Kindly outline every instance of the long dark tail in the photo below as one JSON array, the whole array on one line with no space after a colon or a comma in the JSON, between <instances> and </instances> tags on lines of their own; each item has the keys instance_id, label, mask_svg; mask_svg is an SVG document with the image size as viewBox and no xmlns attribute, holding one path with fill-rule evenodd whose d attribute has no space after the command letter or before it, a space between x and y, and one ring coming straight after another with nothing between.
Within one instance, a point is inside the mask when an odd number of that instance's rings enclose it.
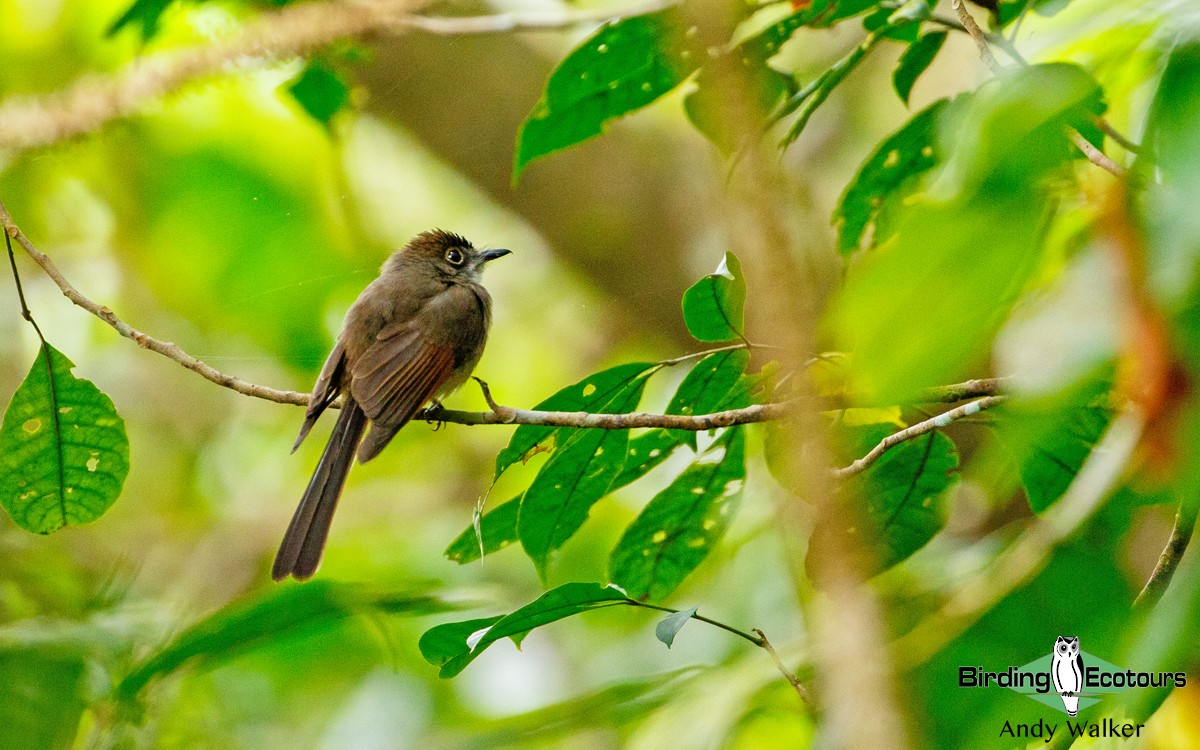
<instances>
[{"instance_id":1,"label":"long dark tail","mask_svg":"<svg viewBox=\"0 0 1200 750\"><path fill-rule=\"evenodd\" d=\"M367 423L366 415L352 399L347 398L324 452L286 531L272 568L272 578L278 582L290 575L301 580L311 577L319 565L335 509L356 451Z\"/></svg>"}]
</instances>

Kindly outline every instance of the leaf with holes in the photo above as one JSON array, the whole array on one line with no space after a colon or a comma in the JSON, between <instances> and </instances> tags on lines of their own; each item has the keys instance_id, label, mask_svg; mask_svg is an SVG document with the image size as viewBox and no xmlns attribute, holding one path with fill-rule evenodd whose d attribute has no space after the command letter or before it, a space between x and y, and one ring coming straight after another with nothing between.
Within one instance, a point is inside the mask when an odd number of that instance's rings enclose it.
<instances>
[{"instance_id":1,"label":"leaf with holes","mask_svg":"<svg viewBox=\"0 0 1200 750\"><path fill-rule=\"evenodd\" d=\"M635 481L667 460L681 444L668 430L659 428L651 430L629 440L624 468L608 489L612 492Z\"/></svg>"},{"instance_id":2,"label":"leaf with holes","mask_svg":"<svg viewBox=\"0 0 1200 750\"><path fill-rule=\"evenodd\" d=\"M30 371L11 399L0 427L0 503L19 526L31 532L46 534L66 526L84 525L101 517L118 497L129 469L129 446L124 424L108 396L89 381L72 375L73 362L44 342Z\"/></svg>"},{"instance_id":3,"label":"leaf with holes","mask_svg":"<svg viewBox=\"0 0 1200 750\"><path fill-rule=\"evenodd\" d=\"M737 384L750 358L749 352L743 348L709 355L696 364L681 383L666 409L666 414L691 416L714 413ZM668 431L678 442L688 444L695 451L697 444L696 431L679 429Z\"/></svg>"},{"instance_id":4,"label":"leaf with holes","mask_svg":"<svg viewBox=\"0 0 1200 750\"><path fill-rule=\"evenodd\" d=\"M680 446L680 442L665 429L654 429L629 440L623 469L608 487L606 494L611 493L637 480L669 458ZM484 555L495 553L519 540L517 522L521 497L517 496L486 513L479 519L483 542L482 546ZM444 553L450 559L462 565L480 559L480 543L474 526L469 526L451 544Z\"/></svg>"},{"instance_id":5,"label":"leaf with holes","mask_svg":"<svg viewBox=\"0 0 1200 750\"><path fill-rule=\"evenodd\" d=\"M573 431L571 435L542 468L522 497L517 528L522 546L537 568L540 576L545 580L550 554L562 546L585 522L592 505L604 496L625 465L630 430L583 429ZM644 377L627 386L610 404L619 412L629 411L639 403L646 381Z\"/></svg>"},{"instance_id":6,"label":"leaf with holes","mask_svg":"<svg viewBox=\"0 0 1200 750\"><path fill-rule=\"evenodd\" d=\"M845 192L833 216L834 223L838 225L838 249L844 256L859 248L863 235L888 197L903 190L906 185L912 185L919 175L929 170L938 163L938 149L935 137L935 127L941 112L949 101L943 99L916 114L899 130L881 143L863 164Z\"/></svg>"},{"instance_id":7,"label":"leaf with holes","mask_svg":"<svg viewBox=\"0 0 1200 750\"><path fill-rule=\"evenodd\" d=\"M596 413L617 413L611 402L631 383L656 365L649 363L631 363L614 367L591 375L572 385L562 389L533 408L538 411L564 411ZM550 426L520 425L515 431L508 445L497 456L493 479L498 479L505 470L517 462L525 460L537 446L555 436L556 442L563 443L576 428L561 428Z\"/></svg>"},{"instance_id":8,"label":"leaf with holes","mask_svg":"<svg viewBox=\"0 0 1200 750\"><path fill-rule=\"evenodd\" d=\"M898 95L904 103L908 105L911 92L916 80L926 71L937 55L948 36L948 32L943 30L926 33L908 47L901 57L893 74L893 85Z\"/></svg>"},{"instance_id":9,"label":"leaf with holes","mask_svg":"<svg viewBox=\"0 0 1200 750\"><path fill-rule=\"evenodd\" d=\"M521 127L514 156L513 183L532 160L578 143L601 133L608 121L650 104L682 83L704 59L703 50L694 46L683 32L684 19L677 8L626 18L605 25L571 52L552 73L542 96Z\"/></svg>"},{"instance_id":10,"label":"leaf with holes","mask_svg":"<svg viewBox=\"0 0 1200 750\"><path fill-rule=\"evenodd\" d=\"M878 571L884 570L904 560L926 544L945 524L945 493L957 480L958 455L954 443L937 430L891 448L866 471L847 480L841 491L850 495L861 510L855 517L856 524L852 528L834 529L824 522L815 530L810 544L809 563L814 557L813 544L843 544L870 549ZM851 430L856 455L862 455L894 430L891 426L880 424Z\"/></svg>"},{"instance_id":11,"label":"leaf with holes","mask_svg":"<svg viewBox=\"0 0 1200 750\"><path fill-rule=\"evenodd\" d=\"M444 678L452 677L458 674L493 643L504 638L511 638L518 641L534 628L590 610L628 603L628 597L614 586L585 582L566 583L547 592L533 602L501 618L488 618L439 625L429 630L420 638L419 647L424 657L429 663L440 667L439 675Z\"/></svg>"},{"instance_id":12,"label":"leaf with holes","mask_svg":"<svg viewBox=\"0 0 1200 750\"><path fill-rule=\"evenodd\" d=\"M745 476L744 431L740 426L727 429L720 437L665 489L652 499L625 532L611 554L609 564L610 578L636 600L660 600L670 595L705 558L727 529L740 502Z\"/></svg>"},{"instance_id":13,"label":"leaf with holes","mask_svg":"<svg viewBox=\"0 0 1200 750\"><path fill-rule=\"evenodd\" d=\"M697 340L708 342L725 342L743 337L746 288L739 261L733 253L727 252L715 272L705 277L686 290L682 299L682 310L688 330Z\"/></svg>"}]
</instances>

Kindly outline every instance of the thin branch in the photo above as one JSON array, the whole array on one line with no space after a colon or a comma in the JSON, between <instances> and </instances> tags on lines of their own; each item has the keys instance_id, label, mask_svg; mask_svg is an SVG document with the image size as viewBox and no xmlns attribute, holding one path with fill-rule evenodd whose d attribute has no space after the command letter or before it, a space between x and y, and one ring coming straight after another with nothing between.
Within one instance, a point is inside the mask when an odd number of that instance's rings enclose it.
<instances>
[{"instance_id":1,"label":"thin branch","mask_svg":"<svg viewBox=\"0 0 1200 750\"><path fill-rule=\"evenodd\" d=\"M1144 430L1146 418L1132 403L1120 413L1088 456L1062 498L1041 516L1034 519L1013 544L996 557L985 570L958 588L942 608L893 643L893 652L901 657L909 667L923 663L964 632L1007 596L1033 578L1043 567L1056 548L1072 536L1087 522L1116 487Z\"/></svg>"},{"instance_id":2,"label":"thin branch","mask_svg":"<svg viewBox=\"0 0 1200 750\"><path fill-rule=\"evenodd\" d=\"M972 15L966 10L963 0L952 0L952 5L964 30L968 33L975 43L978 49L980 57L986 66L995 73L999 73L1002 69L992 53L988 41Z\"/></svg>"},{"instance_id":3,"label":"thin branch","mask_svg":"<svg viewBox=\"0 0 1200 750\"><path fill-rule=\"evenodd\" d=\"M1197 522L1197 508L1193 498L1184 498L1178 507L1168 541L1151 575L1133 603L1134 609L1148 609L1153 607L1165 592L1188 546Z\"/></svg>"},{"instance_id":4,"label":"thin branch","mask_svg":"<svg viewBox=\"0 0 1200 750\"><path fill-rule=\"evenodd\" d=\"M1093 164L1109 172L1120 179L1128 176L1128 170L1115 162L1102 151L1096 147L1077 130L1071 127L1066 127L1067 136Z\"/></svg>"},{"instance_id":5,"label":"thin branch","mask_svg":"<svg viewBox=\"0 0 1200 750\"><path fill-rule=\"evenodd\" d=\"M663 10L677 4L677 0L651 0L647 2L635 3L617 10L603 8L508 12L483 16L459 17L406 16L399 20L399 25L438 35L458 35L489 34L522 31L539 31L563 29L582 24L606 21L614 18L641 15Z\"/></svg>"},{"instance_id":6,"label":"thin branch","mask_svg":"<svg viewBox=\"0 0 1200 750\"><path fill-rule=\"evenodd\" d=\"M279 403L298 405L307 405L309 398L308 394L279 390L246 382L236 377L224 374L189 354L173 343L161 341L134 328L116 316L112 310L93 301L78 291L61 273L49 257L44 254L23 234L2 202L0 202L0 221L8 237L14 239L54 282L69 300L102 320L123 336L135 342L141 347L163 355L212 382L246 395Z\"/></svg>"},{"instance_id":7,"label":"thin branch","mask_svg":"<svg viewBox=\"0 0 1200 750\"><path fill-rule=\"evenodd\" d=\"M1019 62L1024 64L1024 60L1006 40L1002 43L995 35L988 35L979 26L971 14L966 10L963 0L952 0L952 5L957 14L962 27L970 36L977 46L982 62L996 75L1000 75L1004 70L991 51L991 43L993 39ZM1068 126L1066 130L1068 137L1085 156L1095 165L1119 178L1125 179L1128 175L1128 171L1097 148L1076 129ZM1117 131L1105 122L1102 128L1111 134ZM1130 141L1122 136L1119 141L1123 146L1132 145ZM1093 120L1099 126L1101 121L1098 117Z\"/></svg>"},{"instance_id":8,"label":"thin branch","mask_svg":"<svg viewBox=\"0 0 1200 750\"><path fill-rule=\"evenodd\" d=\"M754 627L749 633L720 621L712 619L694 612L690 615L690 619L694 619L726 631L746 640L767 652L778 670L793 688L804 703L811 707L812 703L810 693L792 671L788 669L762 630ZM632 606L650 609L662 612L677 614L682 610L648 603L632 599L626 599L625 603Z\"/></svg>"},{"instance_id":9,"label":"thin branch","mask_svg":"<svg viewBox=\"0 0 1200 750\"><path fill-rule=\"evenodd\" d=\"M771 657L777 669L791 685L805 704L811 706L812 700L809 692L792 671L785 665L777 652L761 629L754 628L753 632L759 637L759 646L765 650Z\"/></svg>"},{"instance_id":10,"label":"thin branch","mask_svg":"<svg viewBox=\"0 0 1200 750\"><path fill-rule=\"evenodd\" d=\"M1005 396L996 395L975 400L899 431L884 438L865 455L844 468L834 470L833 475L838 478L847 478L863 472L881 458L885 452L899 444L908 441L937 429L946 427L956 420L971 416L1005 401Z\"/></svg>"}]
</instances>

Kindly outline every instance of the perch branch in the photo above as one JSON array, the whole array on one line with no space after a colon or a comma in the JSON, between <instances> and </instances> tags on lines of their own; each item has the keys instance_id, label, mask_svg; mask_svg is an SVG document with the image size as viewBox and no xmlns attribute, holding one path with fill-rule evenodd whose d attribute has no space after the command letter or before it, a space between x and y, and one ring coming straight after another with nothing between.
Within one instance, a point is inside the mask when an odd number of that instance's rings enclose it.
<instances>
[{"instance_id":1,"label":"perch branch","mask_svg":"<svg viewBox=\"0 0 1200 750\"><path fill-rule=\"evenodd\" d=\"M865 455L844 468L834 470L834 475L839 478L846 478L863 472L881 458L885 452L899 444L923 435L936 429L943 428L960 419L971 416L1000 403L1006 398L1001 395L994 395L972 401L887 436L876 445Z\"/></svg>"},{"instance_id":2,"label":"perch branch","mask_svg":"<svg viewBox=\"0 0 1200 750\"><path fill-rule=\"evenodd\" d=\"M762 404L704 415L670 415L649 413L597 414L582 412L557 412L511 408L498 405L486 392L490 411L478 412L450 410L437 406L425 411L420 418L429 421L468 425L507 424L613 429L646 428L663 428L699 431L780 419L793 407L790 402ZM21 231L4 205L0 201L0 221L8 237L14 239L41 268L71 302L87 311L142 348L158 353L212 382L245 395L276 403L306 406L310 397L308 393L280 390L255 384L221 372L172 343L155 338L135 328L120 318L108 307L91 300L69 282L50 258L39 250ZM927 389L914 400L921 403L950 403L976 397L996 397L1004 383L1001 379L978 379ZM745 344L736 344L665 360L659 365L672 366L710 354L745 347ZM845 404L830 403L828 408L837 408Z\"/></svg>"}]
</instances>

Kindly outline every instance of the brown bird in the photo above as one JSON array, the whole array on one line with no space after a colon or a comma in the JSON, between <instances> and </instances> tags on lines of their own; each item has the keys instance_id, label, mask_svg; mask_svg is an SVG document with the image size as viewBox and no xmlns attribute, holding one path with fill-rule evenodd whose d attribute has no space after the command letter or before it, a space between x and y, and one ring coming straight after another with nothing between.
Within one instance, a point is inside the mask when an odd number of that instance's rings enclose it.
<instances>
[{"instance_id":1,"label":"brown bird","mask_svg":"<svg viewBox=\"0 0 1200 750\"><path fill-rule=\"evenodd\" d=\"M385 261L379 277L367 287L349 309L342 328L316 382L293 453L322 413L341 393L343 400L341 412L325 449L284 536L272 568L272 578L278 582L290 575L301 580L309 578L319 566L332 517L356 452L360 463L372 459L425 404L442 399L467 381L483 351L491 319L491 298L480 282L481 269L488 262L510 253L505 249L478 250L462 236L438 229L421 233Z\"/></svg>"}]
</instances>

